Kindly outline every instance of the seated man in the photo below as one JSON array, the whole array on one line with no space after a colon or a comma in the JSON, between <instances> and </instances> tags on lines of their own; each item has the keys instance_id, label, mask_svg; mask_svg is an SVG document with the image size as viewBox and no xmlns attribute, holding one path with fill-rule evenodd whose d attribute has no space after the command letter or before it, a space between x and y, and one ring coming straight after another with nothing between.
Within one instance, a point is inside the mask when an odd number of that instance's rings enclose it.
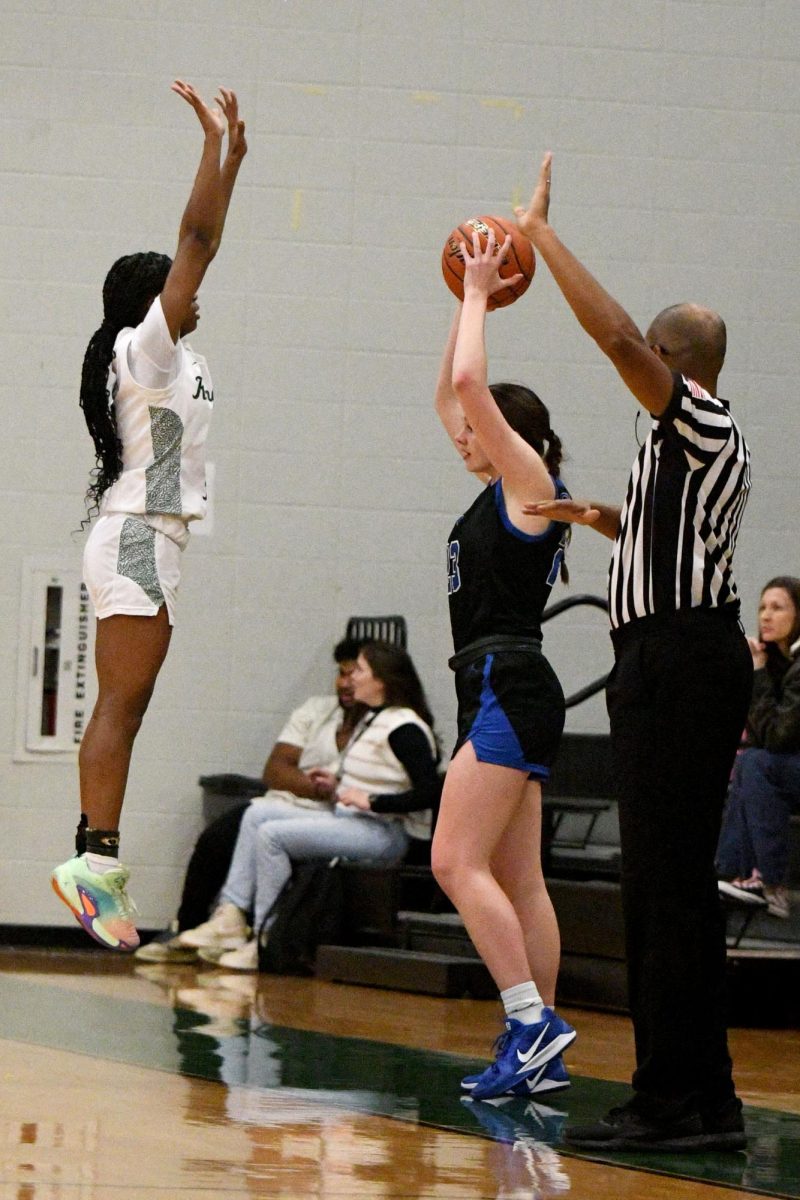
<instances>
[{"instance_id":1,"label":"seated man","mask_svg":"<svg viewBox=\"0 0 800 1200\"><path fill-rule=\"evenodd\" d=\"M187 962L196 957L197 944L234 948L242 944L248 931L237 910L231 905L217 907L210 922L206 920L229 873L237 841L241 843L237 870L246 869L246 847L252 843L251 835L263 821L300 815L311 816L332 811L333 776L341 754L366 708L354 699L352 678L360 643L346 638L335 646L333 656L338 668L333 696L313 696L292 712L264 766L263 780L268 790L265 795L223 814L201 833L187 868L177 925L179 931L191 930L204 940L184 943L180 935L154 940L135 951L136 959L153 962Z\"/></svg>"},{"instance_id":2,"label":"seated man","mask_svg":"<svg viewBox=\"0 0 800 1200\"><path fill-rule=\"evenodd\" d=\"M413 841L430 841L432 816L441 788L433 720L416 670L407 652L386 642L364 642L352 677L354 698L366 708L339 758L336 772L312 772L325 792L336 800L321 816L297 811L267 822L243 821L230 871L220 894L221 902L210 921L178 936L182 945L200 948L200 957L231 970L258 970L258 932L269 928L275 917L275 906L292 873L293 863L314 861L325 862L335 858L392 865L404 859ZM252 911L254 936L246 942L246 917ZM238 938L240 946L228 948Z\"/></svg>"}]
</instances>

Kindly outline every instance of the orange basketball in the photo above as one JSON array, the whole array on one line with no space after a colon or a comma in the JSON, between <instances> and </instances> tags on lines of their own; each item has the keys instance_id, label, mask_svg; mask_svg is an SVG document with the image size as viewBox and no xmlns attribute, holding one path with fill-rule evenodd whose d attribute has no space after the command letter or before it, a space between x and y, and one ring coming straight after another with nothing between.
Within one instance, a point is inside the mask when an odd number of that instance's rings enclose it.
<instances>
[{"instance_id":1,"label":"orange basketball","mask_svg":"<svg viewBox=\"0 0 800 1200\"><path fill-rule=\"evenodd\" d=\"M511 221L493 216L484 216L467 220L454 229L448 237L443 250L441 263L443 275L448 287L458 300L464 300L463 284L465 267L461 251L461 242L466 243L468 250L472 249L472 231L479 232L481 249L485 248L490 226L494 229L496 243L501 246L507 235L511 234L512 240L499 268L500 278L508 278L521 272L523 278L514 285L490 296L487 307L489 311L515 302L527 290L535 272L535 257L533 248L530 242Z\"/></svg>"}]
</instances>

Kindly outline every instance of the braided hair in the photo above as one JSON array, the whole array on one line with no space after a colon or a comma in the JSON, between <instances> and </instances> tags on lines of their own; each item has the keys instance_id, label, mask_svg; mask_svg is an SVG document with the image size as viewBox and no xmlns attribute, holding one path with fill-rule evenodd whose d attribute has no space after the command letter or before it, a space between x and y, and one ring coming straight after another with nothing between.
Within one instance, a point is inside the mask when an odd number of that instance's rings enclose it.
<instances>
[{"instance_id":1,"label":"braided hair","mask_svg":"<svg viewBox=\"0 0 800 1200\"><path fill-rule=\"evenodd\" d=\"M499 383L489 385L489 390L508 425L539 454L551 475L557 477L564 457L562 442L551 428L549 411L546 406L534 392L524 385L512 383ZM569 571L562 556L560 568L561 580L566 584L569 580ZM566 540L570 540L570 530Z\"/></svg>"},{"instance_id":2,"label":"braided hair","mask_svg":"<svg viewBox=\"0 0 800 1200\"><path fill-rule=\"evenodd\" d=\"M88 343L83 362L80 392L80 404L95 448L96 462L86 496L88 520L97 512L102 496L120 475L122 467L122 450L108 388L108 376L116 338L121 329L138 325L143 319L152 301L162 290L172 263L168 256L152 252L125 255L116 261L107 274L103 288L103 321Z\"/></svg>"}]
</instances>

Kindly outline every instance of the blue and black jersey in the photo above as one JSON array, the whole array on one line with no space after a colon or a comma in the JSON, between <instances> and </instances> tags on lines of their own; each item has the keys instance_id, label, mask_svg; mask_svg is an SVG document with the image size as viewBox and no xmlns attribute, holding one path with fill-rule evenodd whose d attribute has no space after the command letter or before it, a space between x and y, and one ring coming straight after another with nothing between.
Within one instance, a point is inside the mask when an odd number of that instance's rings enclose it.
<instances>
[{"instance_id":1,"label":"blue and black jersey","mask_svg":"<svg viewBox=\"0 0 800 1200\"><path fill-rule=\"evenodd\" d=\"M486 487L455 525L449 537L447 555L449 608L455 652L480 639L501 634L541 639L541 615L558 574L569 534L569 526L554 522L540 535L530 535L516 528L508 518L501 478ZM561 481L554 478L557 498L569 498L569 493Z\"/></svg>"}]
</instances>

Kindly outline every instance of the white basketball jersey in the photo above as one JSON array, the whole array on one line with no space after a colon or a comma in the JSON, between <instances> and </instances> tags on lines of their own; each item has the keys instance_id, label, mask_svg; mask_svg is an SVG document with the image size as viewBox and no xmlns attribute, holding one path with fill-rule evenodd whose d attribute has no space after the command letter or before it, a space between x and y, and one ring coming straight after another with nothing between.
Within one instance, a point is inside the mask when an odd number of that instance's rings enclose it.
<instances>
[{"instance_id":1,"label":"white basketball jersey","mask_svg":"<svg viewBox=\"0 0 800 1200\"><path fill-rule=\"evenodd\" d=\"M182 544L188 539L186 523L206 515L205 446L213 404L213 387L205 360L179 339L175 346L175 376L167 386L151 389L138 384L131 371L129 349L135 330L131 326L120 331L115 342L110 378L118 434L122 445L122 474L102 497L102 513L121 512L146 515L147 522Z\"/></svg>"}]
</instances>

